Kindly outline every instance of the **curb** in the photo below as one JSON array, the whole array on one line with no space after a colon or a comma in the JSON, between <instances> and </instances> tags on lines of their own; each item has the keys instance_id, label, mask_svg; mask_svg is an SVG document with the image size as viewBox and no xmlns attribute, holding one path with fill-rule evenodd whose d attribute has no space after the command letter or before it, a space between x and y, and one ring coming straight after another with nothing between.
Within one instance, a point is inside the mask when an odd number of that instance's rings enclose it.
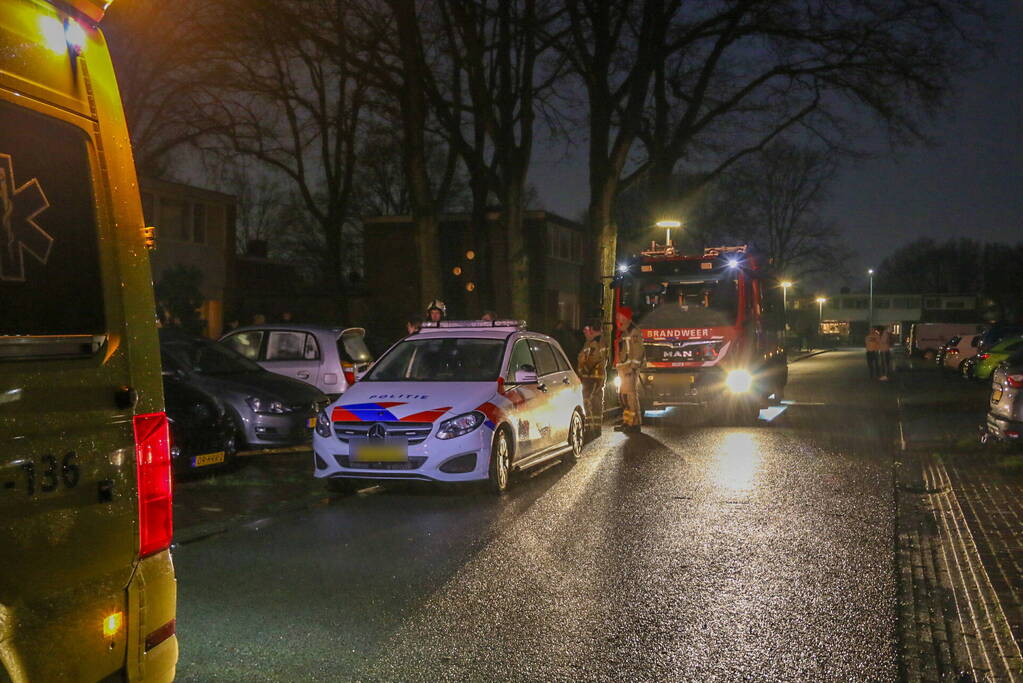
<instances>
[{"instance_id":1,"label":"curb","mask_svg":"<svg viewBox=\"0 0 1023 683\"><path fill-rule=\"evenodd\" d=\"M266 520L283 514L305 510L312 507L329 496L328 491L324 490L310 493L297 500L290 500L271 505L253 512L211 522L202 523L179 529L175 529L172 547L187 545L207 538L225 533L261 520Z\"/></svg>"}]
</instances>

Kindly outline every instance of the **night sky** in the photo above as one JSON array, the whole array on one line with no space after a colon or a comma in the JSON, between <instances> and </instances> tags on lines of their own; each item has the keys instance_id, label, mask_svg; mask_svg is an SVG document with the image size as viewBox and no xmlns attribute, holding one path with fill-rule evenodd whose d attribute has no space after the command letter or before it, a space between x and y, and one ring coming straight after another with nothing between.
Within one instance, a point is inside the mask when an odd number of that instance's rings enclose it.
<instances>
[{"instance_id":1,"label":"night sky","mask_svg":"<svg viewBox=\"0 0 1023 683\"><path fill-rule=\"evenodd\" d=\"M932 148L917 147L892 155L888 153L848 166L837 179L826 212L840 224L850 245L859 253L859 271L876 264L894 249L914 239L928 235L938 239L969 237L987 241L1023 241L1023 0L991 0L991 9L1000 14L995 57L987 66L963 79L946 112L928 130L938 143ZM579 139L567 152L564 145L538 145L535 169L530 179L538 190L543 207L572 218L578 217L587 204L586 139Z\"/></svg>"}]
</instances>

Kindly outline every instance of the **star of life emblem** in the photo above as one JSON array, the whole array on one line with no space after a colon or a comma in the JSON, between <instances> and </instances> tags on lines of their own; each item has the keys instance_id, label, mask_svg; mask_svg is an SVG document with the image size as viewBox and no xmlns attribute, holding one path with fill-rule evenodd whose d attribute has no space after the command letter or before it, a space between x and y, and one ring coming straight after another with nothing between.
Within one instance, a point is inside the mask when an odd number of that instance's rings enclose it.
<instances>
[{"instance_id":1,"label":"star of life emblem","mask_svg":"<svg viewBox=\"0 0 1023 683\"><path fill-rule=\"evenodd\" d=\"M0 281L26 282L27 277L25 267L26 254L43 265L47 263L54 239L35 222L35 218L50 206L37 178L33 178L19 187L15 181L12 156L0 152Z\"/></svg>"}]
</instances>

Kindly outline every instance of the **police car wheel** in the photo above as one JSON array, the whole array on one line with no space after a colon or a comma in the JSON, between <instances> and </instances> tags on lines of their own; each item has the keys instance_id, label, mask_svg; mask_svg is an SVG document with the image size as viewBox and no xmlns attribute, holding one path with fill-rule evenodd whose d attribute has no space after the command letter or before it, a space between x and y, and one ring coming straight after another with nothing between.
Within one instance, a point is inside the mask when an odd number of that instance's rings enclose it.
<instances>
[{"instance_id":1,"label":"police car wheel","mask_svg":"<svg viewBox=\"0 0 1023 683\"><path fill-rule=\"evenodd\" d=\"M584 421L580 412L575 410L570 421L568 433L568 444L570 448L566 454L564 460L567 463L572 464L576 462L580 459L585 439Z\"/></svg>"},{"instance_id":2,"label":"police car wheel","mask_svg":"<svg viewBox=\"0 0 1023 683\"><path fill-rule=\"evenodd\" d=\"M511 465L511 449L506 430L502 428L495 432L491 450L488 479L488 488L492 493L499 494L503 493L507 490L509 482Z\"/></svg>"}]
</instances>

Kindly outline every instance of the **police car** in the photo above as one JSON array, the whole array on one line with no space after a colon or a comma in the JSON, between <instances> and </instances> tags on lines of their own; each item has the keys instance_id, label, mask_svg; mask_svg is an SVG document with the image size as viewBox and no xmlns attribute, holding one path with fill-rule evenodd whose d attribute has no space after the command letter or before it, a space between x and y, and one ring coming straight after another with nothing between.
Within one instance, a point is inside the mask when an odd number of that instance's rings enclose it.
<instances>
[{"instance_id":1,"label":"police car","mask_svg":"<svg viewBox=\"0 0 1023 683\"><path fill-rule=\"evenodd\" d=\"M495 494L506 490L510 473L557 458L573 462L582 454L584 415L581 383L557 342L547 336L525 330L523 322L503 320L499 321L446 321L424 324L421 331L393 345L352 388L318 415L314 436L315 476L324 479L333 491L353 490L360 480L413 480L454 482L484 481Z\"/></svg>"}]
</instances>

